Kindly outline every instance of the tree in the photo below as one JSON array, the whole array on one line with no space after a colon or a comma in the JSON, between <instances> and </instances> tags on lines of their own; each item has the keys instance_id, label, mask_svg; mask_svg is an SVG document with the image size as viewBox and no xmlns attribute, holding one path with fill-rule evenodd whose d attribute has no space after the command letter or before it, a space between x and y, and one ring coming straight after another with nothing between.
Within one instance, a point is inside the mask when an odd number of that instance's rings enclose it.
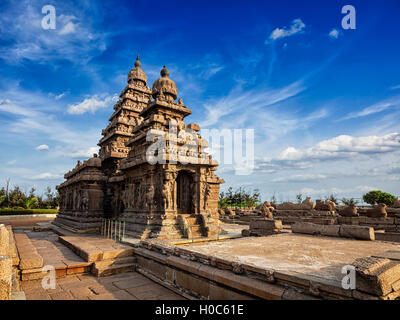
<instances>
[{"instance_id":1,"label":"tree","mask_svg":"<svg viewBox=\"0 0 400 320\"><path fill-rule=\"evenodd\" d=\"M219 206L222 207L230 206L245 207L251 207L256 206L257 203L260 202L260 194L258 188L253 191L247 191L245 188L241 187L234 191L230 186L226 192L221 192L219 196Z\"/></svg>"},{"instance_id":2,"label":"tree","mask_svg":"<svg viewBox=\"0 0 400 320\"><path fill-rule=\"evenodd\" d=\"M36 206L38 202L37 198L33 197L28 197L30 198L26 198L24 202L24 206L26 209L30 209Z\"/></svg>"},{"instance_id":3,"label":"tree","mask_svg":"<svg viewBox=\"0 0 400 320\"><path fill-rule=\"evenodd\" d=\"M374 190L376 191L371 191L363 195L363 201L371 205L382 203L386 204L387 206L391 206L393 205L396 197L388 193L380 191L381 190Z\"/></svg>"},{"instance_id":4,"label":"tree","mask_svg":"<svg viewBox=\"0 0 400 320\"><path fill-rule=\"evenodd\" d=\"M273 204L276 204L277 200L275 194L275 192L271 198L271 201L269 201Z\"/></svg>"},{"instance_id":5,"label":"tree","mask_svg":"<svg viewBox=\"0 0 400 320\"><path fill-rule=\"evenodd\" d=\"M341 200L343 204L349 206L356 205L360 202L359 201L353 198L347 199L349 198L342 198Z\"/></svg>"},{"instance_id":6,"label":"tree","mask_svg":"<svg viewBox=\"0 0 400 320\"><path fill-rule=\"evenodd\" d=\"M335 194L331 194L330 196L325 198L325 200L329 200L336 204L337 205L339 204L339 200L333 195Z\"/></svg>"}]
</instances>

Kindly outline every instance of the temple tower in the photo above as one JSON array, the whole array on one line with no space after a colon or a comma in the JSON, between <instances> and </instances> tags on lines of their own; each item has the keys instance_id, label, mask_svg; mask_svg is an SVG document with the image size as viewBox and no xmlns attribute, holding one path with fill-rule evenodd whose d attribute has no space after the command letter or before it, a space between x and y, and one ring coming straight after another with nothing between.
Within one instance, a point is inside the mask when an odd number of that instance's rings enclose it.
<instances>
[{"instance_id":1,"label":"temple tower","mask_svg":"<svg viewBox=\"0 0 400 320\"><path fill-rule=\"evenodd\" d=\"M133 68L128 75L128 84L121 93L119 101L114 106L114 112L109 120L109 124L102 132L103 137L98 144L100 147L100 157L102 161L102 167L105 174L110 178L119 172L118 167L120 161L128 155L129 149L125 144L132 136L134 127L140 124L143 119L138 115L148 103L151 97L151 91L147 84L147 77L145 73L141 68L141 63L138 55ZM104 207L106 217L116 217L119 212L118 203L113 203L114 193L118 192L119 187L108 183L104 191L105 194Z\"/></svg>"},{"instance_id":2,"label":"temple tower","mask_svg":"<svg viewBox=\"0 0 400 320\"><path fill-rule=\"evenodd\" d=\"M225 182L214 174L218 164L204 150L209 144L199 135L200 127L196 124L185 124L184 119L192 113L180 98L177 102L178 90L174 81L169 78L169 72L165 66L161 71L161 77L154 82L151 91L147 84L147 78L137 57L134 67L129 73L127 86L122 92L107 126L102 132L103 138L99 141L100 155L78 163L74 169L65 175L66 181L58 187L60 195L60 210L54 224L76 232L98 232L102 218L113 218L125 222L126 228L125 235L138 238L149 238L176 239L186 237L212 236L219 232L218 206L219 184Z\"/></svg>"},{"instance_id":3,"label":"temple tower","mask_svg":"<svg viewBox=\"0 0 400 320\"><path fill-rule=\"evenodd\" d=\"M133 129L132 137L125 145L130 148L128 156L120 162L120 169L123 176L125 187L121 194L124 210L120 218L127 223L128 233L135 237L146 238L150 237L167 238L179 238L189 236L209 236L218 232L218 204L219 184L224 182L213 173L219 164L203 151L207 144L198 133L200 129L197 124L184 125L184 118L192 113L180 98L176 103L178 89L174 81L169 78L169 72L165 66L161 71L161 78L155 81L152 88L152 99L139 115L144 120Z\"/></svg>"}]
</instances>

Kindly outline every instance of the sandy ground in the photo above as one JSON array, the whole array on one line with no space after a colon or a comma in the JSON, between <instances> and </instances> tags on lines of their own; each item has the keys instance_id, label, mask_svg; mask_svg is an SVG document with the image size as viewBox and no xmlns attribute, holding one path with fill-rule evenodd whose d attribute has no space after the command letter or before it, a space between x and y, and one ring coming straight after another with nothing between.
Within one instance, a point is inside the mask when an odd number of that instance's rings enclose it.
<instances>
[{"instance_id":1,"label":"sandy ground","mask_svg":"<svg viewBox=\"0 0 400 320\"><path fill-rule=\"evenodd\" d=\"M11 224L13 228L14 227L36 226L38 226L38 223L54 221L55 217L47 218L49 217L27 217L25 218L19 218L11 219L13 218L7 219L2 219L0 220L0 224L4 223Z\"/></svg>"}]
</instances>

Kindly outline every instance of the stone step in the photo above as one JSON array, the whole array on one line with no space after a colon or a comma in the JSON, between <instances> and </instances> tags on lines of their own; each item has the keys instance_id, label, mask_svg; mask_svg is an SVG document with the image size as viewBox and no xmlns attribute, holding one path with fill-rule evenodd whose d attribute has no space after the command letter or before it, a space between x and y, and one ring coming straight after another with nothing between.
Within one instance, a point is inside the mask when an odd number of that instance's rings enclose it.
<instances>
[{"instance_id":1,"label":"stone step","mask_svg":"<svg viewBox=\"0 0 400 320\"><path fill-rule=\"evenodd\" d=\"M133 256L133 248L130 246L121 244L109 239L107 239L100 237L85 237L87 238L76 236L59 236L59 241L68 247L88 262L92 262L119 258Z\"/></svg>"},{"instance_id":2,"label":"stone step","mask_svg":"<svg viewBox=\"0 0 400 320\"><path fill-rule=\"evenodd\" d=\"M43 264L43 258L39 254L29 238L26 234L17 234L17 232L14 236L17 249L20 257L20 261L19 268L22 270L34 269L38 268L42 268Z\"/></svg>"},{"instance_id":3,"label":"stone step","mask_svg":"<svg viewBox=\"0 0 400 320\"><path fill-rule=\"evenodd\" d=\"M189 225L188 228L188 232L190 232L194 233L199 232L201 233L202 229L201 230L201 225L197 224L191 224L193 225Z\"/></svg>"},{"instance_id":4,"label":"stone step","mask_svg":"<svg viewBox=\"0 0 400 320\"><path fill-rule=\"evenodd\" d=\"M94 262L94 266L97 268L102 268L111 266L115 266L123 264L132 264L136 262L136 258L133 256L128 256L130 257L125 257L113 259L98 261Z\"/></svg>"},{"instance_id":5,"label":"stone step","mask_svg":"<svg viewBox=\"0 0 400 320\"><path fill-rule=\"evenodd\" d=\"M95 276L100 277L104 277L113 275L121 273L131 272L135 271L136 267L136 263L127 263L123 264L119 264L102 267L97 267L93 264L92 271L92 272Z\"/></svg>"}]
</instances>

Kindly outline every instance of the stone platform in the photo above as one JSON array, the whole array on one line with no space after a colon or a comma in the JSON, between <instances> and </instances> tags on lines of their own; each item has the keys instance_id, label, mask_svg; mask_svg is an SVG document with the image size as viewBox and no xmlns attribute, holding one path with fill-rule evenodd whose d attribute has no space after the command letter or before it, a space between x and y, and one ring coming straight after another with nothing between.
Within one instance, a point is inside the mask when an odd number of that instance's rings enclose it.
<instances>
[{"instance_id":1,"label":"stone platform","mask_svg":"<svg viewBox=\"0 0 400 320\"><path fill-rule=\"evenodd\" d=\"M205 243L197 243L177 246L165 241L155 240L141 241L139 247L134 249L138 260L138 270L143 270L166 282L201 298L210 299L265 299L270 300L291 299L381 299L392 300L400 297L400 289L397 285L400 281L400 244L380 241L364 241L321 236L284 233L263 237L252 237ZM355 289L346 289L342 287L342 280L346 274L341 273L343 266L355 266L357 280Z\"/></svg>"}]
</instances>

